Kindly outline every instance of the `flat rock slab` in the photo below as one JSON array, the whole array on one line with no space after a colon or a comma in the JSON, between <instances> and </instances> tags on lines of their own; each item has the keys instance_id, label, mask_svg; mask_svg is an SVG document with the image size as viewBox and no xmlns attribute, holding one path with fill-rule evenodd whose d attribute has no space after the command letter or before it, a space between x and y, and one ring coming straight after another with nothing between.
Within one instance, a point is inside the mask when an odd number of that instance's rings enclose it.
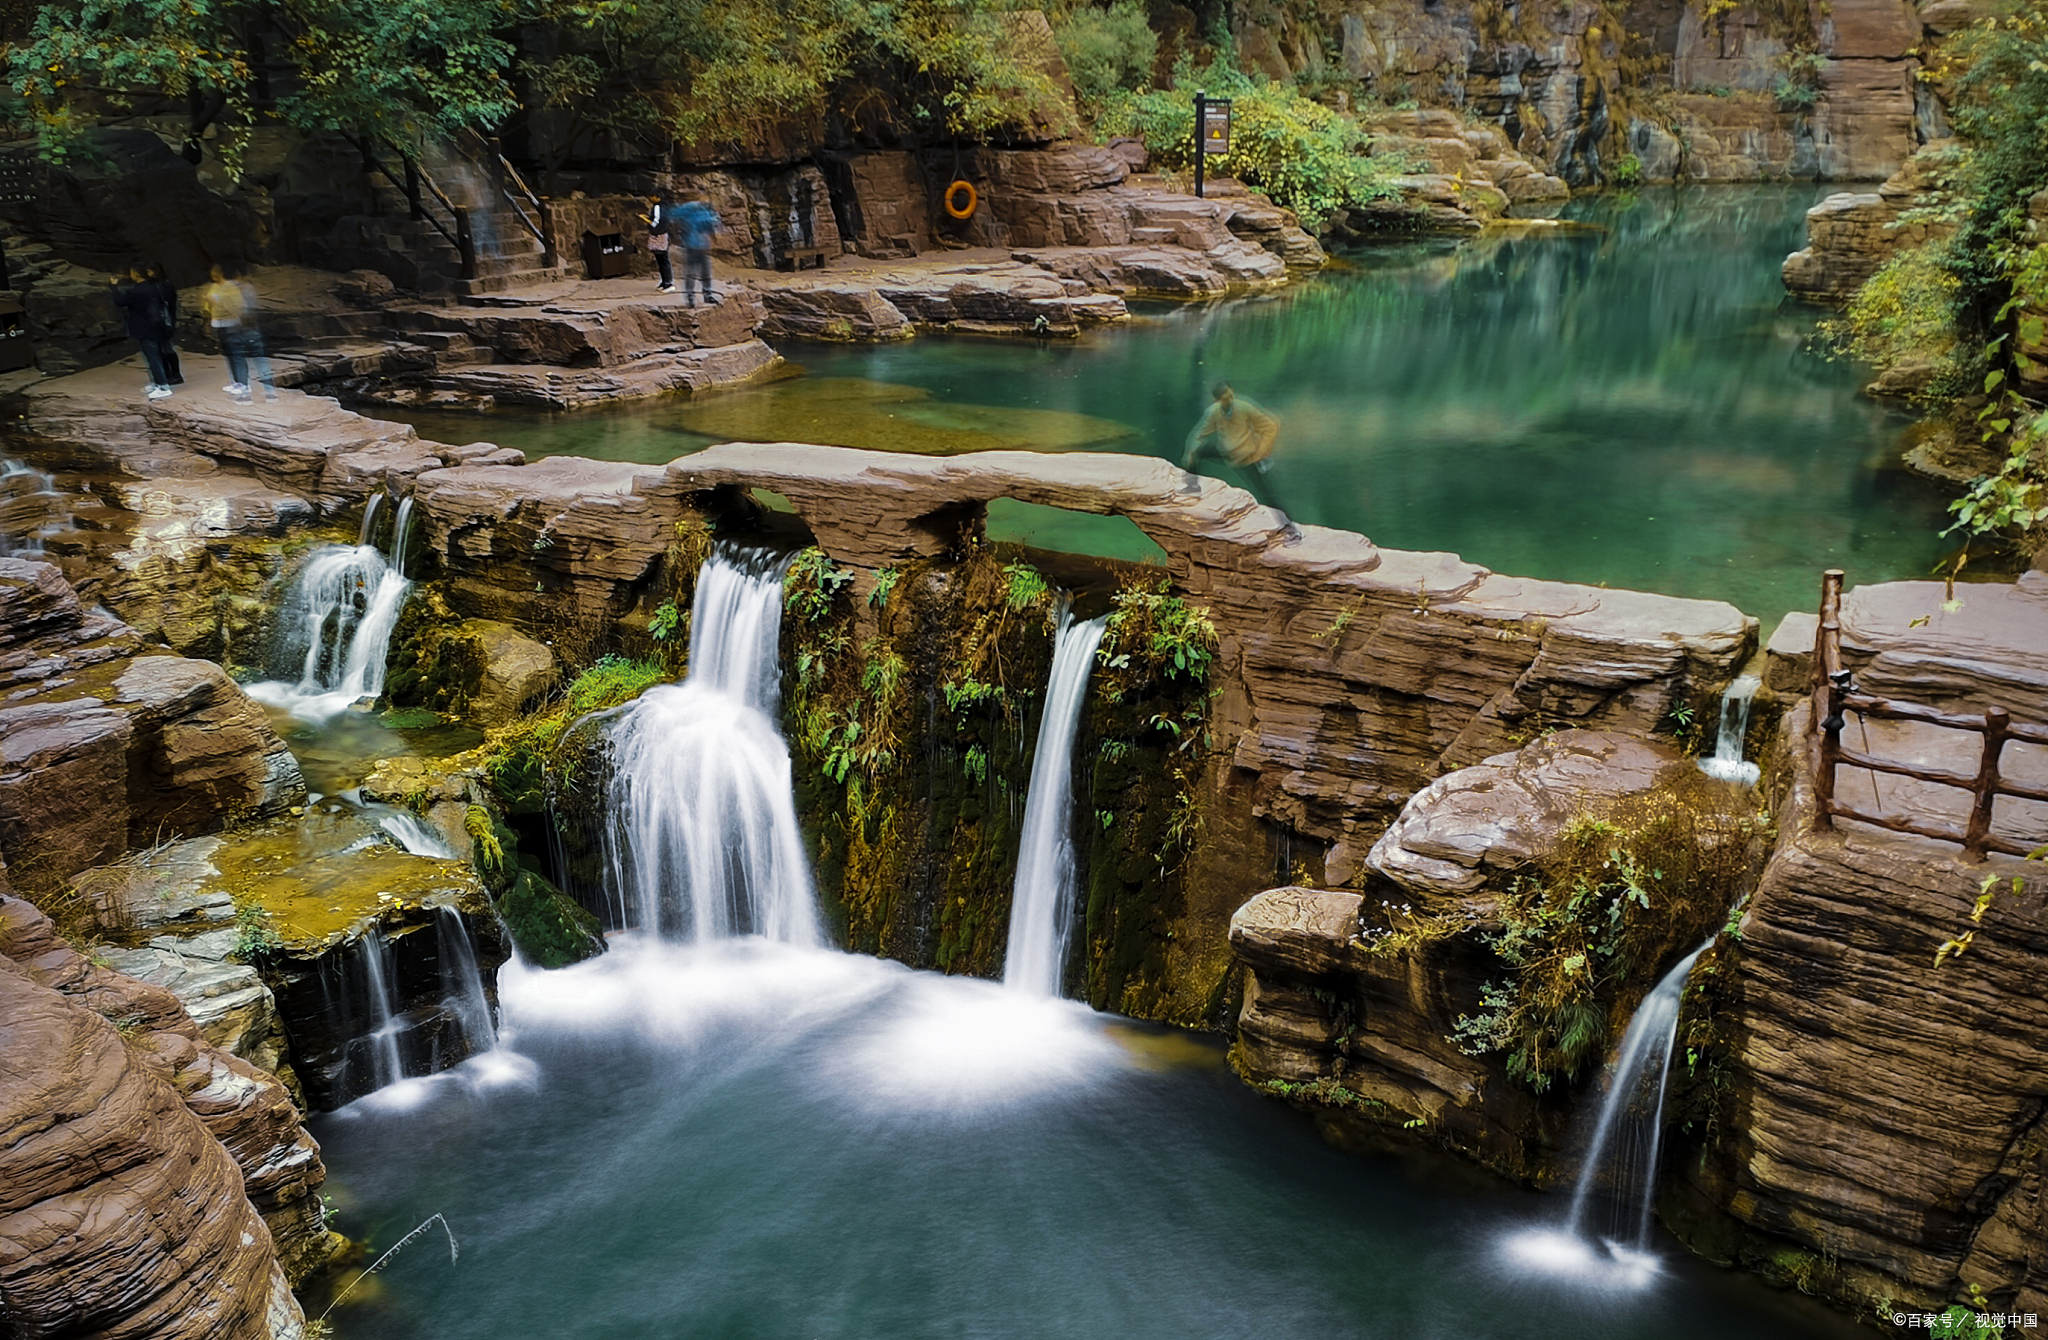
<instances>
[{"instance_id":1,"label":"flat rock slab","mask_svg":"<svg viewBox=\"0 0 2048 1340\"><path fill-rule=\"evenodd\" d=\"M1236 955L1257 970L1295 977L1313 977L1347 970L1354 965L1363 896L1341 891L1288 887L1262 892L1237 910L1229 922L1229 940Z\"/></svg>"},{"instance_id":2,"label":"flat rock slab","mask_svg":"<svg viewBox=\"0 0 2048 1340\"><path fill-rule=\"evenodd\" d=\"M1493 876L1523 868L1552 845L1567 822L1604 802L1652 790L1671 769L1690 767L1691 762L1669 745L1608 731L1568 730L1549 735L1514 753L1500 755L1437 779L1412 798L1366 857L1368 865L1416 895L1450 900L1475 892Z\"/></svg>"}]
</instances>

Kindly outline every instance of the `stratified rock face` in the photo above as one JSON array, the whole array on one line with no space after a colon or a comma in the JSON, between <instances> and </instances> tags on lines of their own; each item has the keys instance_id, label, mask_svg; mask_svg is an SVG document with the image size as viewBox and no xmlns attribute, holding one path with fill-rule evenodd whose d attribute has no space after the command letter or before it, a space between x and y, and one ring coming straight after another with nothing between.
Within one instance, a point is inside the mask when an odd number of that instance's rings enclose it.
<instances>
[{"instance_id":1,"label":"stratified rock face","mask_svg":"<svg viewBox=\"0 0 2048 1340\"><path fill-rule=\"evenodd\" d=\"M17 873L55 880L166 836L209 831L234 816L276 813L305 794L298 766L261 711L215 664L148 654L132 630L100 611L85 611L68 583L48 564L0 557L0 822L0 841Z\"/></svg>"},{"instance_id":2,"label":"stratified rock face","mask_svg":"<svg viewBox=\"0 0 2048 1340\"><path fill-rule=\"evenodd\" d=\"M1729 1080L1738 1099L1726 1155L1691 1174L1707 1196L1745 1224L1802 1244L1841 1267L1841 1290L1938 1306L1981 1286L2001 1310L2048 1312L2048 1206L2040 1193L2048 1168L2041 1124L2048 1081L2048 1012L2039 981L2048 925L2031 867L1996 856L1980 866L1963 863L1958 847L1841 822L1833 834L1810 833L1811 784L1801 766L1778 821L1784 835L1741 926L1741 1011L1728 1030L1736 1051ZM1965 954L1935 966L1937 946L1972 926L1971 910L1987 877L2002 889ZM1866 775L1844 771L1842 786L1867 807ZM1810 715L1802 703L1788 719L1787 734L1803 739ZM2029 892L2013 895L2011 877L2025 878Z\"/></svg>"},{"instance_id":3,"label":"stratified rock face","mask_svg":"<svg viewBox=\"0 0 2048 1340\"><path fill-rule=\"evenodd\" d=\"M1498 756L1435 780L1414 796L1367 856L1368 865L1419 897L1458 898L1527 866L1554 841L1566 822L1605 801L1650 790L1667 769L1691 765L1669 745L1613 733L1573 730L1549 735L1514 753Z\"/></svg>"},{"instance_id":4,"label":"stratified rock face","mask_svg":"<svg viewBox=\"0 0 2048 1340\"><path fill-rule=\"evenodd\" d=\"M1781 278L1792 295L1811 301L1841 305L1893 254L1944 235L1951 226L1923 221L1902 222L1902 215L1939 199L1942 178L1953 157L1953 146L1944 140L1918 152L1875 192L1836 193L1811 208L1807 213L1808 246L1786 257Z\"/></svg>"},{"instance_id":5,"label":"stratified rock face","mask_svg":"<svg viewBox=\"0 0 2048 1340\"><path fill-rule=\"evenodd\" d=\"M1451 1038L1461 1018L1483 1012L1482 987L1506 973L1481 933L1499 925L1498 901L1517 874L1550 851L1569 820L1656 789L1672 769L1691 765L1668 746L1611 732L1573 730L1441 777L1414 796L1371 852L1369 863L1394 886L1365 895L1293 888L1262 892L1231 916L1231 950L1249 971L1239 1022L1239 1064L1249 1079L1307 1083L1326 1079L1370 1102L1332 1107L1382 1127L1425 1118L1435 1136L1514 1176L1542 1174L1564 1128L1562 1104L1542 1105L1526 1087L1511 1083L1497 1058L1469 1055ZM1406 947L1372 946L1372 939L1431 923L1437 927ZM1694 938L1694 927L1672 927L1673 939Z\"/></svg>"},{"instance_id":6,"label":"stratified rock face","mask_svg":"<svg viewBox=\"0 0 2048 1340\"><path fill-rule=\"evenodd\" d=\"M6 1017L5 1064L0 1066L0 1289L11 1334L297 1340L304 1324L287 1282L326 1262L331 1247L316 1191L325 1176L317 1149L275 1079L205 1043L169 993L97 967L70 950L34 908L0 897L0 1017Z\"/></svg>"}]
</instances>

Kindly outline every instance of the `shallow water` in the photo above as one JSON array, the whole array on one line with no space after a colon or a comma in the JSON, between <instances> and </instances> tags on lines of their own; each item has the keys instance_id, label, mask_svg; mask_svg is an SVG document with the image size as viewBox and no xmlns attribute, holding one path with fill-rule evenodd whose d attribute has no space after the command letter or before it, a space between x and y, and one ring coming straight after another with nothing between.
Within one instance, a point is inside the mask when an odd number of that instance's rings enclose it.
<instances>
[{"instance_id":1,"label":"shallow water","mask_svg":"<svg viewBox=\"0 0 2048 1340\"><path fill-rule=\"evenodd\" d=\"M742 941L692 950L627 943L602 959L549 975L509 969L502 986L509 1048L430 1080L406 1081L317 1123L344 1229L382 1252L430 1214L443 1213L462 1242L455 1265L437 1235L408 1247L336 1317L346 1340L479 1337L990 1338L1379 1337L1602 1338L1848 1337L1855 1329L1792 1298L1686 1259L1666 1241L1658 1267L1613 1275L1508 1239L1560 1217L1564 1206L1440 1164L1344 1156L1322 1145L1300 1116L1243 1088L1209 1044L976 981L914 972L884 961Z\"/></svg>"},{"instance_id":2,"label":"shallow water","mask_svg":"<svg viewBox=\"0 0 2048 1340\"><path fill-rule=\"evenodd\" d=\"M1277 501L1298 519L1361 531L1391 547L1451 551L1506 573L1725 599L1765 619L1816 605L1820 569L1840 565L1855 584L1925 574L1940 554L1945 494L1898 467L1903 417L1856 394L1866 371L1807 350L1817 312L1785 301L1777 269L1803 238L1803 212L1831 187L1780 185L1655 190L1574 202L1566 216L1590 229L1355 251L1340 269L1277 295L1153 311L1145 320L1069 343L926 338L888 346L782 346L810 375L775 385L605 413L408 416L432 436L489 437L529 451L664 461L716 438L803 437L890 449L1023 444L1178 455L1216 380L1225 378L1283 420L1271 485ZM1002 536L1053 547L1116 547L1101 521L1036 519Z\"/></svg>"}]
</instances>

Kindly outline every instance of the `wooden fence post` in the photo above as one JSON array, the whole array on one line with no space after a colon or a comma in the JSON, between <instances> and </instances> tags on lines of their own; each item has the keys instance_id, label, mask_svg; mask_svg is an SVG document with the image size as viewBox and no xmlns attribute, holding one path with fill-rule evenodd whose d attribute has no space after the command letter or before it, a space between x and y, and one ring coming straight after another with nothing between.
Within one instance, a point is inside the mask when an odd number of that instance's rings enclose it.
<instances>
[{"instance_id":1,"label":"wooden fence post","mask_svg":"<svg viewBox=\"0 0 2048 1340\"><path fill-rule=\"evenodd\" d=\"M1973 787L1973 802L1964 837L1964 854L1966 861L1977 862L1984 859L2000 780L2000 760L2010 723L2010 714L2003 708L1991 707L1984 713L1984 742L1978 771Z\"/></svg>"},{"instance_id":2,"label":"wooden fence post","mask_svg":"<svg viewBox=\"0 0 2048 1340\"><path fill-rule=\"evenodd\" d=\"M1813 687L1810 729L1818 735L1818 746L1814 754L1814 807L1812 831L1831 832L1836 772L1840 749L1840 692L1830 676L1840 668L1839 611L1844 571L1830 568L1823 573L1821 606L1812 661L1811 683Z\"/></svg>"},{"instance_id":3,"label":"wooden fence post","mask_svg":"<svg viewBox=\"0 0 2048 1340\"><path fill-rule=\"evenodd\" d=\"M469 218L469 210L460 206L451 206L455 225L457 247L460 259L460 277L466 280L474 280L477 276L477 255Z\"/></svg>"},{"instance_id":4,"label":"wooden fence post","mask_svg":"<svg viewBox=\"0 0 2048 1340\"><path fill-rule=\"evenodd\" d=\"M421 201L421 189L419 172L416 162L410 155L400 154L404 170L404 192L408 202L410 218L416 220L424 218L425 214Z\"/></svg>"}]
</instances>

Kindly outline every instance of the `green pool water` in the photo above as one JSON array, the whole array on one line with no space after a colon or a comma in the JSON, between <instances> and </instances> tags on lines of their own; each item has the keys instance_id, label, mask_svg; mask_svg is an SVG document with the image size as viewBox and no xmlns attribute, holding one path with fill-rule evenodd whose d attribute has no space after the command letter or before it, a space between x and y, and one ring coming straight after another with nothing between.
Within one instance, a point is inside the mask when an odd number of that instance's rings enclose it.
<instances>
[{"instance_id":1,"label":"green pool water","mask_svg":"<svg viewBox=\"0 0 2048 1340\"><path fill-rule=\"evenodd\" d=\"M489 438L527 451L664 462L715 440L819 440L892 449L963 451L998 446L1135 452L1176 457L1220 378L1277 414L1283 424L1270 492L1298 520L1361 531L1387 547L1453 551L1504 573L1725 599L1766 620L1815 605L1819 570L1839 565L1855 584L1925 574L1943 552L1944 492L1904 471L1898 443L1906 418L1857 394L1866 371L1808 348L1818 311L1785 301L1777 269L1803 238L1803 211L1828 191L1812 184L1659 190L1573 202L1569 230L1354 251L1311 282L1259 298L1145 310L1136 322L1070 343L927 338L883 347L783 345L804 375L774 384L599 413L403 416L441 439ZM999 518L999 537L1141 558L1132 529L1074 517Z\"/></svg>"}]
</instances>

